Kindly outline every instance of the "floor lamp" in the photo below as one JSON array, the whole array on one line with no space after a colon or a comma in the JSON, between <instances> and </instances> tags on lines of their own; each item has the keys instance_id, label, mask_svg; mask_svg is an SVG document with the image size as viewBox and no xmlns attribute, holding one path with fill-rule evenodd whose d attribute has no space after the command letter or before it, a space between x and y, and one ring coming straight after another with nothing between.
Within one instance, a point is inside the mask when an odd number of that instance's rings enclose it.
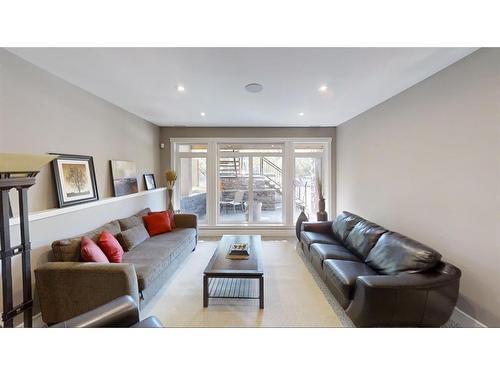
<instances>
[{"instance_id":1,"label":"floor lamp","mask_svg":"<svg viewBox=\"0 0 500 375\"><path fill-rule=\"evenodd\" d=\"M3 311L1 316L3 327L8 328L13 327L15 317L20 314L24 314L24 327L32 327L32 310L33 306L31 276L30 252L31 248L29 232L28 203L28 190L36 181L36 177L41 167L57 157L57 155L4 154L0 152L0 254L2 281L2 291ZM20 245L11 246L9 193L12 188L18 191L20 227ZM12 258L21 254L22 262L22 274L23 300L19 305L14 305L13 296L12 267Z\"/></svg>"}]
</instances>

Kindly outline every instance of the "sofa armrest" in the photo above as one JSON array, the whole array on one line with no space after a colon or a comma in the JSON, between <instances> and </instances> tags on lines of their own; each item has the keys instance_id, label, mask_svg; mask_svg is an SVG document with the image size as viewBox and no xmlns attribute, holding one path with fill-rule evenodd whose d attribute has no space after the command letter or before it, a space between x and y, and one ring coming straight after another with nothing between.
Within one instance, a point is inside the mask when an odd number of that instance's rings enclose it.
<instances>
[{"instance_id":1,"label":"sofa armrest","mask_svg":"<svg viewBox=\"0 0 500 375\"><path fill-rule=\"evenodd\" d=\"M133 264L118 263L48 262L35 270L36 287L40 305L43 321L48 324L52 324L64 321L91 310L123 295L130 295L138 305L139 301L138 281Z\"/></svg>"},{"instance_id":2,"label":"sofa armrest","mask_svg":"<svg viewBox=\"0 0 500 375\"><path fill-rule=\"evenodd\" d=\"M376 289L429 289L438 287L449 284L450 281L456 277L433 273L425 274L427 273L406 273L408 274L392 275L360 276L357 281L362 287Z\"/></svg>"},{"instance_id":3,"label":"sofa armrest","mask_svg":"<svg viewBox=\"0 0 500 375\"><path fill-rule=\"evenodd\" d=\"M363 276L357 277L354 297L346 312L356 325L361 327L380 326L440 326L448 320L452 313L458 297L460 272L457 268L457 272L447 274L436 272L410 274Z\"/></svg>"},{"instance_id":4,"label":"sofa armrest","mask_svg":"<svg viewBox=\"0 0 500 375\"><path fill-rule=\"evenodd\" d=\"M195 214L175 214L174 216L174 220L176 227L185 228L191 228L198 229L197 220L197 215Z\"/></svg>"},{"instance_id":5,"label":"sofa armrest","mask_svg":"<svg viewBox=\"0 0 500 375\"><path fill-rule=\"evenodd\" d=\"M321 222L303 222L301 226L301 231L306 231L319 233L330 234L332 233L331 229L333 221L323 221Z\"/></svg>"},{"instance_id":6,"label":"sofa armrest","mask_svg":"<svg viewBox=\"0 0 500 375\"><path fill-rule=\"evenodd\" d=\"M98 328L102 327L113 328L126 328L138 323L139 321L139 310L138 306L131 296L126 295L117 298L105 304L87 312L65 321L51 326L53 328Z\"/></svg>"}]
</instances>

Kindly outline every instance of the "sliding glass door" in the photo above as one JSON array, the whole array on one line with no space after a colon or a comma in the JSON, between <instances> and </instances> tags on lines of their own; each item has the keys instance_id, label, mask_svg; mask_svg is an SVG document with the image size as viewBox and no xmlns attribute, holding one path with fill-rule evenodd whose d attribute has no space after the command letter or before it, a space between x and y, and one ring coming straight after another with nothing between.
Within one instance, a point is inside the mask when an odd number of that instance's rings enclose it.
<instances>
[{"instance_id":1,"label":"sliding glass door","mask_svg":"<svg viewBox=\"0 0 500 375\"><path fill-rule=\"evenodd\" d=\"M248 211L249 183L250 179L249 166L250 162L249 157L235 156L233 157L220 157L219 162L219 203L218 222L226 224L231 223L249 223Z\"/></svg>"},{"instance_id":2,"label":"sliding glass door","mask_svg":"<svg viewBox=\"0 0 500 375\"><path fill-rule=\"evenodd\" d=\"M219 198L219 209L217 222L221 224L235 223L240 224L260 224L265 223L282 224L284 220L282 206L282 191L283 175L282 160L283 144L263 144L247 143L235 144L223 143L218 145L218 177L220 193Z\"/></svg>"},{"instance_id":3,"label":"sliding glass door","mask_svg":"<svg viewBox=\"0 0 500 375\"><path fill-rule=\"evenodd\" d=\"M274 224L283 222L283 209L282 205L283 185L283 165L281 156L254 156L252 159L252 178L253 214L252 218L254 223L270 223Z\"/></svg>"}]
</instances>

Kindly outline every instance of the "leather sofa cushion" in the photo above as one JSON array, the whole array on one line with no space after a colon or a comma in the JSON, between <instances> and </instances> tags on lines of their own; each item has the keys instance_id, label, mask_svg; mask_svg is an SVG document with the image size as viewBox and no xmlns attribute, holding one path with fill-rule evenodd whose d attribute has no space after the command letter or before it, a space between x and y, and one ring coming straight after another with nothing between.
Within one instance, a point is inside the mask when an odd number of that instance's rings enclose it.
<instances>
[{"instance_id":1,"label":"leather sofa cushion","mask_svg":"<svg viewBox=\"0 0 500 375\"><path fill-rule=\"evenodd\" d=\"M361 261L357 257L344 247L340 245L323 244L319 243L315 243L311 245L310 249L312 256L317 258L323 261L327 259L347 260L356 261Z\"/></svg>"},{"instance_id":2,"label":"leather sofa cushion","mask_svg":"<svg viewBox=\"0 0 500 375\"><path fill-rule=\"evenodd\" d=\"M370 251L374 246L377 242L381 235L388 231L384 228L366 220L362 220L356 224L347 237L345 242L346 246L358 256L362 259L365 259Z\"/></svg>"},{"instance_id":3,"label":"leather sofa cushion","mask_svg":"<svg viewBox=\"0 0 500 375\"><path fill-rule=\"evenodd\" d=\"M130 326L130 328L164 328L163 324L160 322L158 318L154 316L151 316L147 318L134 324L135 325Z\"/></svg>"},{"instance_id":4,"label":"leather sofa cushion","mask_svg":"<svg viewBox=\"0 0 500 375\"><path fill-rule=\"evenodd\" d=\"M323 268L325 273L325 280L327 285L344 309L348 306L354 295L356 280L359 276L366 276L377 275L377 273L364 263L357 261L326 259L323 264Z\"/></svg>"},{"instance_id":5,"label":"leather sofa cushion","mask_svg":"<svg viewBox=\"0 0 500 375\"><path fill-rule=\"evenodd\" d=\"M341 242L344 243L347 237L356 224L362 220L362 218L346 211L344 211L337 215L333 222L332 227L332 231L336 239Z\"/></svg>"},{"instance_id":6,"label":"leather sofa cushion","mask_svg":"<svg viewBox=\"0 0 500 375\"><path fill-rule=\"evenodd\" d=\"M365 260L368 265L380 273L392 275L402 272L411 272L413 273L425 271L434 267L438 264L441 258L441 254L434 250L416 241L395 232L385 232L380 238Z\"/></svg>"},{"instance_id":7,"label":"leather sofa cushion","mask_svg":"<svg viewBox=\"0 0 500 375\"><path fill-rule=\"evenodd\" d=\"M302 231L300 235L301 239L302 242L307 245L308 249L310 245L314 243L333 244L340 244L333 237L333 236L328 234L315 232Z\"/></svg>"},{"instance_id":8,"label":"leather sofa cushion","mask_svg":"<svg viewBox=\"0 0 500 375\"><path fill-rule=\"evenodd\" d=\"M80 253L81 239L84 235L90 238L95 242L97 242L101 233L106 230L115 236L121 231L119 223L116 219L96 229L80 235L71 238L55 241L52 244L52 251L54 256L54 260L60 262L77 262L82 261L81 255Z\"/></svg>"}]
</instances>

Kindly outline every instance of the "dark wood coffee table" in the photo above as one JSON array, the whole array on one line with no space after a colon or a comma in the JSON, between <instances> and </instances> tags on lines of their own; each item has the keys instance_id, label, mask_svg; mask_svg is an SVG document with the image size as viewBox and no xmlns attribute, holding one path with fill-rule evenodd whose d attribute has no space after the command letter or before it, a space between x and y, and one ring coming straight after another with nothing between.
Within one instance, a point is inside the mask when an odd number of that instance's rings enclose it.
<instances>
[{"instance_id":1,"label":"dark wood coffee table","mask_svg":"<svg viewBox=\"0 0 500 375\"><path fill-rule=\"evenodd\" d=\"M203 280L203 306L208 308L209 298L228 298L259 299L260 308L264 309L264 275L260 260L260 254L262 250L261 235L224 235L220 241L215 252L204 271ZM226 258L230 245L239 242L245 242L249 244L249 258L237 260ZM253 278L259 281L258 294L255 290L252 285Z\"/></svg>"}]
</instances>

